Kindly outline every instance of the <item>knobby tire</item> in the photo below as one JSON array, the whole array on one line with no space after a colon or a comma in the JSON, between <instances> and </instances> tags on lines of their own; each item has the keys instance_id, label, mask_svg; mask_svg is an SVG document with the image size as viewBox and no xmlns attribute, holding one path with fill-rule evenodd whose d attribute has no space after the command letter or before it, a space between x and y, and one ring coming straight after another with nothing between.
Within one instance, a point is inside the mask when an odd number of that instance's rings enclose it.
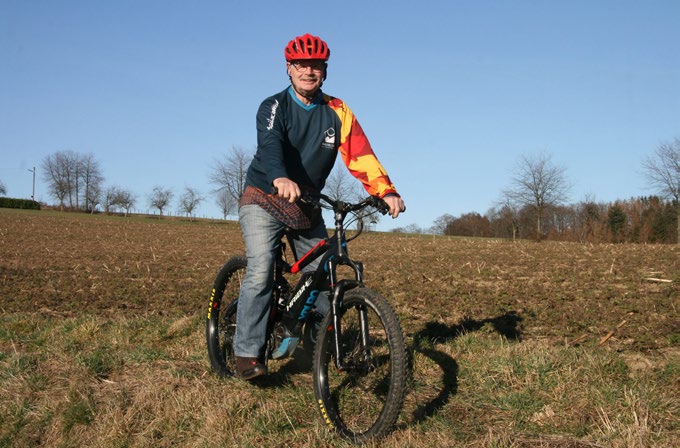
<instances>
[{"instance_id":1,"label":"knobby tire","mask_svg":"<svg viewBox=\"0 0 680 448\"><path fill-rule=\"evenodd\" d=\"M233 350L233 339L236 327L236 313L241 284L245 275L246 265L246 257L238 256L230 259L220 270L215 280L211 294L206 323L206 336L208 352L212 368L220 376L225 377L234 376L235 361Z\"/></svg>"},{"instance_id":2,"label":"knobby tire","mask_svg":"<svg viewBox=\"0 0 680 448\"><path fill-rule=\"evenodd\" d=\"M407 355L402 331L397 316L389 303L375 291L363 287L346 292L340 312L341 342L348 367L345 371L337 371L335 364L333 326L330 314L326 316L319 330L314 356L313 373L315 397L322 417L328 426L344 437L356 443L361 443L383 437L393 429L401 411L407 387ZM365 310L368 318L370 360L366 360L361 345L360 323L359 319L360 310Z\"/></svg>"}]
</instances>

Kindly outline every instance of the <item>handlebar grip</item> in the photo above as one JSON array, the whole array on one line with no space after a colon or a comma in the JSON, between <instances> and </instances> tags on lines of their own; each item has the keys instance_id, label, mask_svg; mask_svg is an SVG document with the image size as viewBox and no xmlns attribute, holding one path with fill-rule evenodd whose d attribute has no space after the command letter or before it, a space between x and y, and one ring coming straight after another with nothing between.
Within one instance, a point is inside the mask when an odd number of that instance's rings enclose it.
<instances>
[{"instance_id":1,"label":"handlebar grip","mask_svg":"<svg viewBox=\"0 0 680 448\"><path fill-rule=\"evenodd\" d=\"M318 205L318 202L314 201L313 196L309 195L311 194L303 191L300 196L299 195L298 201L305 204L310 204L314 205L314 204ZM274 196L278 196L278 189L276 186L272 186L270 192L270 194Z\"/></svg>"},{"instance_id":2,"label":"handlebar grip","mask_svg":"<svg viewBox=\"0 0 680 448\"><path fill-rule=\"evenodd\" d=\"M374 196L373 205L382 215L386 215L389 211L389 207L387 203L383 199L376 196Z\"/></svg>"}]
</instances>

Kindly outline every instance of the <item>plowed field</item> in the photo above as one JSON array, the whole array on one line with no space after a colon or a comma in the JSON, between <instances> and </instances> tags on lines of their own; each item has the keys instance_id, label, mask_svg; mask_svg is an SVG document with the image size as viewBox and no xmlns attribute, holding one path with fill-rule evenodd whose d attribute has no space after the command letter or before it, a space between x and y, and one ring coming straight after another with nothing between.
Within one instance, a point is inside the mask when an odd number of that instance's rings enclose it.
<instances>
[{"instance_id":1,"label":"plowed field","mask_svg":"<svg viewBox=\"0 0 680 448\"><path fill-rule=\"evenodd\" d=\"M491 324L515 338L545 338L570 341L580 338L585 341L603 337L625 320L610 343L638 349L666 347L678 332L678 285L680 281L680 251L673 245L598 245L548 242L539 243L374 233L360 236L351 246L351 255L365 262L367 284L388 296L401 315L406 332L430 331L433 337ZM3 312L41 310L69 315L76 313L154 313L173 312L192 313L204 307L215 274L225 259L244 250L238 226L234 222L215 223L50 213L29 213L0 209L0 295Z\"/></svg>"}]
</instances>

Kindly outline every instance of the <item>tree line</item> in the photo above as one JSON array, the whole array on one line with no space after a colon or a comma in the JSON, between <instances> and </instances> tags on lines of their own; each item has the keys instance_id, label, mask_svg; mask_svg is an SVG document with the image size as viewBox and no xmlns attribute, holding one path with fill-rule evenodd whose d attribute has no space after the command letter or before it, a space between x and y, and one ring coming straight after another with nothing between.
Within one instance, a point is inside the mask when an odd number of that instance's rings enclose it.
<instances>
[{"instance_id":1,"label":"tree line","mask_svg":"<svg viewBox=\"0 0 680 448\"><path fill-rule=\"evenodd\" d=\"M157 185L146 196L141 198L132 190L113 184L107 186L101 165L91 153L85 154L70 150L62 150L49 155L42 160L40 166L42 178L47 186L47 194L56 202L56 206L61 210L128 214L143 201L149 208L157 210L162 217L174 204L179 212L192 218L198 206L207 199L198 189L186 185L177 198L173 189ZM213 196L224 218L236 212L238 201L245 187L245 175L254 152L235 147L222 158L214 159L210 167L210 182L216 187L208 193ZM5 185L0 180L0 196L7 193Z\"/></svg>"},{"instance_id":2,"label":"tree line","mask_svg":"<svg viewBox=\"0 0 680 448\"><path fill-rule=\"evenodd\" d=\"M105 178L99 163L92 154L83 154L66 149L47 156L40 165L43 179L47 186L49 196L57 202L57 207L62 210L129 214L141 199L131 190L115 185L104 185ZM245 189L245 182L247 170L254 155L254 151L235 146L220 157L213 159L210 165L208 179L214 188L207 194L212 196L224 219L237 213L238 203ZM198 206L206 200L206 196L193 187L187 185L176 199L172 189L156 185L144 199L150 208L158 211L162 217L174 203L179 212L192 217ZM361 198L363 191L345 170L335 169L328 179L325 192L334 199L351 200ZM365 225L376 224L379 218L373 217ZM0 183L1 191L5 193L4 184Z\"/></svg>"},{"instance_id":3,"label":"tree line","mask_svg":"<svg viewBox=\"0 0 680 448\"><path fill-rule=\"evenodd\" d=\"M677 208L673 202L664 200L657 196L648 196L616 201L612 203L599 203L587 200L574 204L544 207L540 239L566 241L601 243L607 242L618 243L622 242L641 243L677 243ZM508 206L494 207L483 215L473 212L454 217L450 215L442 215L426 233L454 236L503 238L508 239L536 239L536 209L529 204L518 209ZM398 231L410 231L407 229L394 229Z\"/></svg>"},{"instance_id":4,"label":"tree line","mask_svg":"<svg viewBox=\"0 0 680 448\"><path fill-rule=\"evenodd\" d=\"M426 233L456 236L498 237L514 239L521 238L567 240L565 241L680 243L680 138L673 141L660 143L653 154L642 160L641 167L652 189L656 190L657 195L616 201L609 204L587 199L577 204L566 204L571 185L566 175L566 168L554 163L549 155L522 156L513 171L510 185L501 194L495 206L483 216L474 212L455 217L445 214L436 219L432 227L425 231L415 226L393 229L397 232Z\"/></svg>"},{"instance_id":5,"label":"tree line","mask_svg":"<svg viewBox=\"0 0 680 448\"><path fill-rule=\"evenodd\" d=\"M105 178L99 163L92 154L83 154L69 150L63 150L47 156L41 163L42 176L47 186L49 196L57 201L57 205L60 210L82 211L93 213L100 211L107 213L123 213L127 215L139 202L138 196L130 190L116 185L104 185ZM172 189L156 185L146 198L149 207L158 210L161 216L170 208L175 195ZM204 198L194 187L186 186L179 197L176 205L180 212L192 217L194 212Z\"/></svg>"},{"instance_id":6,"label":"tree line","mask_svg":"<svg viewBox=\"0 0 680 448\"><path fill-rule=\"evenodd\" d=\"M658 193L653 196L620 200L613 203L597 203L590 198L575 204L566 204L571 187L564 167L553 162L550 155L521 156L512 171L509 186L501 192L496 204L484 215L474 212L455 217L445 214L436 219L431 228L424 230L415 225L393 229L394 232L423 233L459 236L548 239L571 241L677 243L680 239L680 138L662 143L640 163L650 186ZM50 196L57 201L61 210L80 210L92 213L97 211L130 213L140 200L131 190L115 185L105 186L101 166L94 156L67 150L48 155L41 163L41 171ZM245 176L255 151L234 146L210 164L209 180L215 189L209 192L225 218L236 213L239 200L245 189ZM327 182L325 193L335 199L352 200L362 197L363 189L340 167L336 167ZM191 217L206 197L194 187L185 186L175 203L179 211ZM145 199L150 208L158 210L161 217L172 205L176 194L169 188L155 186ZM364 225L377 224L377 219L372 217ZM0 180L0 194L7 194L4 185Z\"/></svg>"}]
</instances>

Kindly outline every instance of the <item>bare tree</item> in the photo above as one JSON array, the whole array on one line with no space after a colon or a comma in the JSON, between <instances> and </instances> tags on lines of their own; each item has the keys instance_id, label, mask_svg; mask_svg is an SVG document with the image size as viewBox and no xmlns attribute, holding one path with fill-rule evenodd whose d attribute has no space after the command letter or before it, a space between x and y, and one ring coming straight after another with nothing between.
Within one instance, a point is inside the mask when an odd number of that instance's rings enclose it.
<instances>
[{"instance_id":1,"label":"bare tree","mask_svg":"<svg viewBox=\"0 0 680 448\"><path fill-rule=\"evenodd\" d=\"M7 194L7 190L5 185L1 180L0 183L0 195L4 195Z\"/></svg>"},{"instance_id":2,"label":"bare tree","mask_svg":"<svg viewBox=\"0 0 680 448\"><path fill-rule=\"evenodd\" d=\"M594 195L588 194L579 203L574 206L575 214L574 231L574 236L579 242L596 241L596 235L601 217L601 206L596 203Z\"/></svg>"},{"instance_id":3,"label":"bare tree","mask_svg":"<svg viewBox=\"0 0 680 448\"><path fill-rule=\"evenodd\" d=\"M102 198L102 204L105 213L109 213L113 211L117 204L116 199L120 189L116 186L109 186L105 191Z\"/></svg>"},{"instance_id":4,"label":"bare tree","mask_svg":"<svg viewBox=\"0 0 680 448\"><path fill-rule=\"evenodd\" d=\"M429 230L429 232L435 235L444 235L445 231L448 226L455 218L455 217L449 214L445 214L437 218L436 218Z\"/></svg>"},{"instance_id":5,"label":"bare tree","mask_svg":"<svg viewBox=\"0 0 680 448\"><path fill-rule=\"evenodd\" d=\"M411 234L423 234L424 232L422 228L416 224L412 223L404 227L397 227L390 230L390 232L394 233L398 233L402 234L406 233Z\"/></svg>"},{"instance_id":6,"label":"bare tree","mask_svg":"<svg viewBox=\"0 0 680 448\"><path fill-rule=\"evenodd\" d=\"M106 191L104 195L104 209L108 214L113 208L120 207L125 211L125 217L129 214L136 201L136 196L131 191L115 186L111 186Z\"/></svg>"},{"instance_id":7,"label":"bare tree","mask_svg":"<svg viewBox=\"0 0 680 448\"><path fill-rule=\"evenodd\" d=\"M131 191L124 189L118 189L115 199L115 203L121 207L125 210L125 217L129 214L131 209L134 205L136 201L136 197Z\"/></svg>"},{"instance_id":8,"label":"bare tree","mask_svg":"<svg viewBox=\"0 0 680 448\"><path fill-rule=\"evenodd\" d=\"M179 207L182 212L186 213L189 218L191 218L193 212L196 208L203 200L203 199L198 191L192 187L186 186L184 191L179 200Z\"/></svg>"},{"instance_id":9,"label":"bare tree","mask_svg":"<svg viewBox=\"0 0 680 448\"><path fill-rule=\"evenodd\" d=\"M99 162L95 159L93 154L90 153L79 157L78 166L80 167L78 170L78 176L82 181L84 188L84 204L85 210L91 210L93 213L95 208L101 200L102 184L104 180L100 167Z\"/></svg>"},{"instance_id":10,"label":"bare tree","mask_svg":"<svg viewBox=\"0 0 680 448\"><path fill-rule=\"evenodd\" d=\"M97 182L95 183L89 184L85 191L85 198L86 210L89 210L90 213L93 214L100 203L102 199L101 182Z\"/></svg>"},{"instance_id":11,"label":"bare tree","mask_svg":"<svg viewBox=\"0 0 680 448\"><path fill-rule=\"evenodd\" d=\"M351 175L344 164L338 159L329 177L327 178L323 192L333 200L350 202L362 199L367 195L360 182ZM357 214L357 228L361 227L369 230L380 222L381 215L374 209L370 207L360 210Z\"/></svg>"},{"instance_id":12,"label":"bare tree","mask_svg":"<svg viewBox=\"0 0 680 448\"><path fill-rule=\"evenodd\" d=\"M497 236L510 236L514 242L518 236L520 228L520 213L518 204L514 202L507 191L506 191L501 194L501 199L496 203L496 207L488 214L493 216L491 220Z\"/></svg>"},{"instance_id":13,"label":"bare tree","mask_svg":"<svg viewBox=\"0 0 680 448\"><path fill-rule=\"evenodd\" d=\"M673 142L669 142L661 143L657 148L653 156L647 157L642 164L645 174L651 186L657 190L660 195L673 201L676 209L677 229L677 243L680 244L680 139L676 138Z\"/></svg>"},{"instance_id":14,"label":"bare tree","mask_svg":"<svg viewBox=\"0 0 680 448\"><path fill-rule=\"evenodd\" d=\"M220 201L220 193L226 192L237 204L243 194L245 187L246 174L253 157L253 152L249 151L237 146L233 146L229 152L224 155L222 159L215 159L210 169L209 179L210 183L216 187L214 191Z\"/></svg>"},{"instance_id":15,"label":"bare tree","mask_svg":"<svg viewBox=\"0 0 680 448\"><path fill-rule=\"evenodd\" d=\"M159 186L155 186L149 198L149 202L151 207L159 210L160 216L163 216L163 210L167 207L171 200L173 196L173 192L169 189L164 189Z\"/></svg>"},{"instance_id":16,"label":"bare tree","mask_svg":"<svg viewBox=\"0 0 680 448\"><path fill-rule=\"evenodd\" d=\"M79 209L79 204L78 200L79 194L79 179L80 157L75 151L70 150L56 152L57 163L61 165L67 187L67 194L69 201L69 207L72 209Z\"/></svg>"},{"instance_id":17,"label":"bare tree","mask_svg":"<svg viewBox=\"0 0 680 448\"><path fill-rule=\"evenodd\" d=\"M547 207L556 206L566 200L571 187L565 175L566 168L552 164L551 156L543 154L531 157L523 155L517 165L510 189L503 193L509 200L517 205L532 207L535 215L535 237L537 241L541 241L543 234L542 224L544 211Z\"/></svg>"},{"instance_id":18,"label":"bare tree","mask_svg":"<svg viewBox=\"0 0 680 448\"><path fill-rule=\"evenodd\" d=\"M59 201L60 208L63 209L67 202L70 209L81 209L81 197L83 207L87 210L93 210L102 199L100 195L102 188L103 176L99 164L92 154L83 155L70 150L56 152L46 157L41 164L44 179L48 185L48 191L51 196ZM92 201L97 202L92 205Z\"/></svg>"},{"instance_id":19,"label":"bare tree","mask_svg":"<svg viewBox=\"0 0 680 448\"><path fill-rule=\"evenodd\" d=\"M216 204L219 206L225 220L226 220L227 216L232 214L238 205L237 201L232 197L226 189L215 191L216 199Z\"/></svg>"},{"instance_id":20,"label":"bare tree","mask_svg":"<svg viewBox=\"0 0 680 448\"><path fill-rule=\"evenodd\" d=\"M335 165L329 177L327 178L324 189L324 193L334 200L349 201L360 198L364 195L364 191L361 186L360 182L350 175L347 169L342 162L335 163Z\"/></svg>"},{"instance_id":21,"label":"bare tree","mask_svg":"<svg viewBox=\"0 0 680 448\"><path fill-rule=\"evenodd\" d=\"M456 236L477 237L486 237L491 236L491 227L489 219L487 216L482 216L476 212L470 212L461 215L450 222L445 231L446 235Z\"/></svg>"},{"instance_id":22,"label":"bare tree","mask_svg":"<svg viewBox=\"0 0 680 448\"><path fill-rule=\"evenodd\" d=\"M417 234L421 234L424 232L423 231L420 226L414 223L413 223L404 227L404 232L406 233Z\"/></svg>"},{"instance_id":23,"label":"bare tree","mask_svg":"<svg viewBox=\"0 0 680 448\"><path fill-rule=\"evenodd\" d=\"M48 194L59 202L59 207L63 212L66 196L70 193L72 186L70 180L69 166L68 159L64 152L58 152L52 155L48 155L41 164L44 179L48 185Z\"/></svg>"}]
</instances>

